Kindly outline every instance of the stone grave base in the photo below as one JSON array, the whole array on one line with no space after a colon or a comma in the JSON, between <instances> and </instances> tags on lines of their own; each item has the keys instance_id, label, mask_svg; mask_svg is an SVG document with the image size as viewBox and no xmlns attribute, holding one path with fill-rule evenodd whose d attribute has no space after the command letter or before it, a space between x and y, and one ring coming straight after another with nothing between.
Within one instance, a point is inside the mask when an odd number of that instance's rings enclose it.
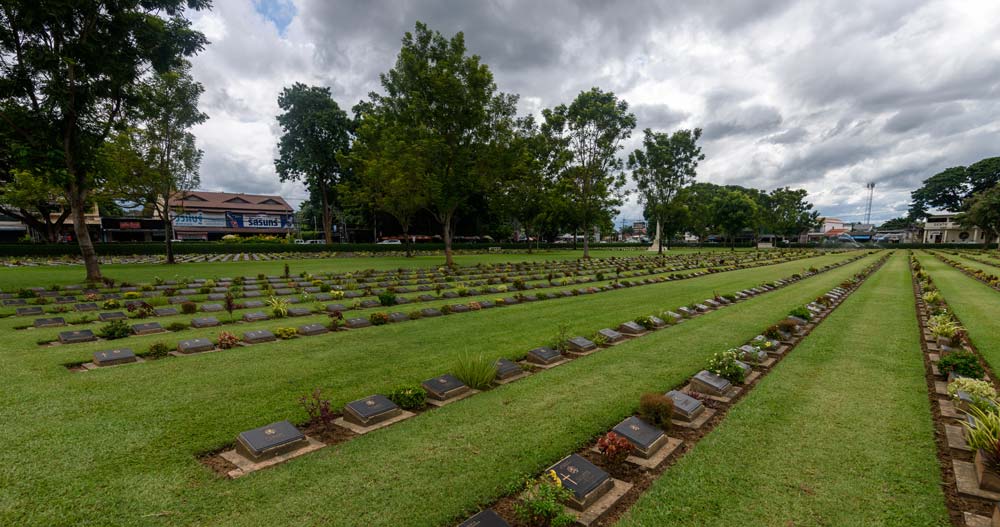
<instances>
[{"instance_id":1,"label":"stone grave base","mask_svg":"<svg viewBox=\"0 0 1000 527\"><path fill-rule=\"evenodd\" d=\"M968 512L963 513L963 514L966 527L993 527L992 518L978 515Z\"/></svg>"},{"instance_id":2,"label":"stone grave base","mask_svg":"<svg viewBox=\"0 0 1000 527\"><path fill-rule=\"evenodd\" d=\"M392 418L366 427L349 422L342 417L335 420L334 424L352 431L359 435L361 435L383 428L412 417L416 414L406 411L402 411L402 413Z\"/></svg>"},{"instance_id":3,"label":"stone grave base","mask_svg":"<svg viewBox=\"0 0 1000 527\"><path fill-rule=\"evenodd\" d=\"M217 352L223 350L217 347L209 350L194 352L185 353L175 350L168 352L169 355L176 357L180 357L196 355Z\"/></svg>"},{"instance_id":4,"label":"stone grave base","mask_svg":"<svg viewBox=\"0 0 1000 527\"><path fill-rule=\"evenodd\" d=\"M439 400L433 399L428 397L426 401L429 405L437 407L441 407L466 398L470 396L475 394L480 393L480 390L470 389L465 392L459 395L450 398L445 400Z\"/></svg>"},{"instance_id":5,"label":"stone grave base","mask_svg":"<svg viewBox=\"0 0 1000 527\"><path fill-rule=\"evenodd\" d=\"M314 451L325 447L326 445L306 435L307 444L301 448L269 459L258 462L254 462L239 454L235 450L231 450L221 453L220 456L226 460L234 464L237 468L230 471L227 475L230 479L235 479L256 471L273 466L294 458Z\"/></svg>"},{"instance_id":6,"label":"stone grave base","mask_svg":"<svg viewBox=\"0 0 1000 527\"><path fill-rule=\"evenodd\" d=\"M729 403L738 395L742 392L742 387L733 386L722 396L703 394L707 398L724 403ZM689 383L683 387L680 391L687 393L697 392Z\"/></svg>"},{"instance_id":7,"label":"stone grave base","mask_svg":"<svg viewBox=\"0 0 1000 527\"><path fill-rule=\"evenodd\" d=\"M772 350L765 350L769 355L773 355L779 357L784 355L788 350L788 345L783 344Z\"/></svg>"},{"instance_id":8,"label":"stone grave base","mask_svg":"<svg viewBox=\"0 0 1000 527\"><path fill-rule=\"evenodd\" d=\"M510 378L504 379L498 379L494 382L499 385L503 385L511 383L526 377L530 374L527 370L523 372Z\"/></svg>"},{"instance_id":9,"label":"stone grave base","mask_svg":"<svg viewBox=\"0 0 1000 527\"><path fill-rule=\"evenodd\" d=\"M935 381L935 392L940 395L948 395L947 388L947 382L943 381Z\"/></svg>"},{"instance_id":10,"label":"stone grave base","mask_svg":"<svg viewBox=\"0 0 1000 527\"><path fill-rule=\"evenodd\" d=\"M100 366L92 362L86 362L80 366L88 370L105 369L120 366L124 366L137 363L141 363L146 362L142 357L136 357L135 361L116 364L108 366Z\"/></svg>"},{"instance_id":11,"label":"stone grave base","mask_svg":"<svg viewBox=\"0 0 1000 527\"><path fill-rule=\"evenodd\" d=\"M948 445L951 448L966 451L972 451L967 445L964 435L963 427L958 425L945 425L946 436Z\"/></svg>"},{"instance_id":12,"label":"stone grave base","mask_svg":"<svg viewBox=\"0 0 1000 527\"><path fill-rule=\"evenodd\" d=\"M651 470L655 469L680 446L684 441L674 438L668 436L666 443L649 458L644 458L630 454L626 459L626 461L641 467L647 470ZM599 453L598 447L595 446L590 449L595 453Z\"/></svg>"},{"instance_id":13,"label":"stone grave base","mask_svg":"<svg viewBox=\"0 0 1000 527\"><path fill-rule=\"evenodd\" d=\"M763 368L770 368L775 364L776 360L775 358L769 357L769 358L759 363L759 366Z\"/></svg>"},{"instance_id":14,"label":"stone grave base","mask_svg":"<svg viewBox=\"0 0 1000 527\"><path fill-rule=\"evenodd\" d=\"M671 421L673 425L691 429L697 429L704 425L715 413L715 409L709 408L706 407L700 415L691 421L685 421L673 419Z\"/></svg>"},{"instance_id":15,"label":"stone grave base","mask_svg":"<svg viewBox=\"0 0 1000 527\"><path fill-rule=\"evenodd\" d=\"M752 371L749 375L746 376L743 382L744 385L748 385L752 383L761 376L760 372L756 371Z\"/></svg>"},{"instance_id":16,"label":"stone grave base","mask_svg":"<svg viewBox=\"0 0 1000 527\"><path fill-rule=\"evenodd\" d=\"M598 522L633 486L632 484L612 478L614 485L608 492L584 511L578 511L567 507L563 507L566 513L575 517L578 523L588 527Z\"/></svg>"},{"instance_id":17,"label":"stone grave base","mask_svg":"<svg viewBox=\"0 0 1000 527\"><path fill-rule=\"evenodd\" d=\"M956 410L952 401L948 399L939 400L940 412L943 417L953 418L958 419L960 417Z\"/></svg>"},{"instance_id":18,"label":"stone grave base","mask_svg":"<svg viewBox=\"0 0 1000 527\"><path fill-rule=\"evenodd\" d=\"M545 370L553 368L565 364L570 360L567 358L563 358L563 359L553 363L549 364L540 364L529 361L520 361L521 364L525 364Z\"/></svg>"},{"instance_id":19,"label":"stone grave base","mask_svg":"<svg viewBox=\"0 0 1000 527\"><path fill-rule=\"evenodd\" d=\"M958 492L965 495L989 500L994 502L1000 500L1000 493L984 490L979 487L979 482L974 463L956 460L953 460L953 467L956 480L956 484Z\"/></svg>"},{"instance_id":20,"label":"stone grave base","mask_svg":"<svg viewBox=\"0 0 1000 527\"><path fill-rule=\"evenodd\" d=\"M938 362L940 357L937 353L928 353L928 360L931 362L936 363Z\"/></svg>"},{"instance_id":21,"label":"stone grave base","mask_svg":"<svg viewBox=\"0 0 1000 527\"><path fill-rule=\"evenodd\" d=\"M931 365L932 374L935 376L939 376L941 375L939 370L936 364L931 364Z\"/></svg>"},{"instance_id":22,"label":"stone grave base","mask_svg":"<svg viewBox=\"0 0 1000 527\"><path fill-rule=\"evenodd\" d=\"M595 348L595 349L583 352L571 351L567 351L567 355L568 354L574 357L581 357L585 356L590 355L599 351L603 348L599 347Z\"/></svg>"}]
</instances>

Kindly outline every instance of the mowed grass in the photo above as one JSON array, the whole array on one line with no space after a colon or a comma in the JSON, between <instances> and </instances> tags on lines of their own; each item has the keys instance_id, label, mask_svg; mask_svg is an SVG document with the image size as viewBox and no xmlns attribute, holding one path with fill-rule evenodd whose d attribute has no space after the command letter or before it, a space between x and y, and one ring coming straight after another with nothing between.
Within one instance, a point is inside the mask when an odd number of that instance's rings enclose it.
<instances>
[{"instance_id":1,"label":"mowed grass","mask_svg":"<svg viewBox=\"0 0 1000 527\"><path fill-rule=\"evenodd\" d=\"M119 282L151 283L156 276L166 280L185 278L207 278L266 275L282 275L285 263L289 265L291 274L296 276L303 271L312 273L331 272L348 272L367 269L386 270L401 268L436 268L444 266L444 255L407 257L399 256L309 258L266 261L214 262L195 262L172 265L145 263L125 264L106 264L101 266L104 276L113 278ZM0 290L5 291L31 286L56 284L65 285L82 283L86 277L83 265L61 266L47 266L0 268ZM510 262L536 262L560 260L574 260L582 257L582 250L542 250L530 253L524 252L513 254L456 254L455 265L464 266ZM656 254L641 249L629 250L591 250L592 258L625 257ZM671 249L663 254L713 253L728 250L708 247Z\"/></svg>"},{"instance_id":2,"label":"mowed grass","mask_svg":"<svg viewBox=\"0 0 1000 527\"><path fill-rule=\"evenodd\" d=\"M734 407L723 423L667 473L635 505L621 525L626 527L669 526L944 526L950 524L942 495L909 272L905 253L899 252L804 340L751 394Z\"/></svg>"},{"instance_id":3,"label":"mowed grass","mask_svg":"<svg viewBox=\"0 0 1000 527\"><path fill-rule=\"evenodd\" d=\"M29 339L16 334L2 354L4 397L0 403L0 440L9 447L0 452L0 525L258 525L290 522L299 525L439 525L496 496L527 473L534 473L632 411L640 392L672 386L701 367L708 354L752 337L760 328L862 268L873 257L539 375L429 413L385 431L317 452L281 467L237 481L222 480L197 463L194 455L231 443L237 432L284 418L300 421L305 417L295 398L319 385L336 406L350 400L446 372L464 351L512 357L553 338L557 325L567 323L573 331L590 331L641 315L703 299L714 293L735 290L849 257L843 253L764 268L711 275L702 278L293 341L78 374L69 373Z\"/></svg>"},{"instance_id":4,"label":"mowed grass","mask_svg":"<svg viewBox=\"0 0 1000 527\"><path fill-rule=\"evenodd\" d=\"M1000 293L977 280L966 275L925 252L917 252L917 257L923 267L930 275L935 285L939 288L945 300L966 329L970 338L984 358L996 372L1000 369L1000 298ZM967 265L979 267L991 272L989 267L970 260L963 260Z\"/></svg>"}]
</instances>

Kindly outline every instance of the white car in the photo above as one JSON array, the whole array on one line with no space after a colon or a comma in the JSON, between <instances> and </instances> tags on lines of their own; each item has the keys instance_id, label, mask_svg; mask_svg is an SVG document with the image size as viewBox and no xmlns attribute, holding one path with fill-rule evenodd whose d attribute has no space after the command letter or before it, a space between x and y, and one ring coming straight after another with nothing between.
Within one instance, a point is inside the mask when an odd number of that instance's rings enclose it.
<instances>
[{"instance_id":1,"label":"white car","mask_svg":"<svg viewBox=\"0 0 1000 527\"><path fill-rule=\"evenodd\" d=\"M400 240L396 239L387 239L377 243L377 244L382 245L401 245L402 243Z\"/></svg>"},{"instance_id":2,"label":"white car","mask_svg":"<svg viewBox=\"0 0 1000 527\"><path fill-rule=\"evenodd\" d=\"M313 239L315 240L309 240L304 243L308 244L325 244L325 241L323 240L317 240Z\"/></svg>"}]
</instances>

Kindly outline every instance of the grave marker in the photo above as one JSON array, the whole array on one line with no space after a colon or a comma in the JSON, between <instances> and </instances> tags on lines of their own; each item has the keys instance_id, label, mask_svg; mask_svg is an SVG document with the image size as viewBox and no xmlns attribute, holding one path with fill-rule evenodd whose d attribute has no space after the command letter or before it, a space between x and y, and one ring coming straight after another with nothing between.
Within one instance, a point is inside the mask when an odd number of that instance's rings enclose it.
<instances>
[{"instance_id":1,"label":"grave marker","mask_svg":"<svg viewBox=\"0 0 1000 527\"><path fill-rule=\"evenodd\" d=\"M131 328L134 335L145 335L163 332L166 330L157 322L150 322L146 323L133 324Z\"/></svg>"},{"instance_id":2,"label":"grave marker","mask_svg":"<svg viewBox=\"0 0 1000 527\"><path fill-rule=\"evenodd\" d=\"M546 347L540 347L530 350L527 354L527 361L535 364L546 365L550 365L564 360L564 358L560 352L549 347L545 346Z\"/></svg>"},{"instance_id":3,"label":"grave marker","mask_svg":"<svg viewBox=\"0 0 1000 527\"><path fill-rule=\"evenodd\" d=\"M571 454L548 469L554 471L562 482L563 487L571 491L572 496L568 504L571 508L583 511L614 487L614 482L607 473L577 454Z\"/></svg>"},{"instance_id":4,"label":"grave marker","mask_svg":"<svg viewBox=\"0 0 1000 527\"><path fill-rule=\"evenodd\" d=\"M403 413L397 405L387 398L381 395L374 395L347 404L344 409L344 419L351 423L367 427L392 418Z\"/></svg>"},{"instance_id":5,"label":"grave marker","mask_svg":"<svg viewBox=\"0 0 1000 527\"><path fill-rule=\"evenodd\" d=\"M732 384L726 379L716 374L703 369L693 377L691 381L692 388L699 392L715 396L725 396L728 391L732 388Z\"/></svg>"},{"instance_id":6,"label":"grave marker","mask_svg":"<svg viewBox=\"0 0 1000 527\"><path fill-rule=\"evenodd\" d=\"M252 344L262 343L275 341L276 339L275 335L270 331L265 329L256 330L245 332L243 335L243 341Z\"/></svg>"},{"instance_id":7,"label":"grave marker","mask_svg":"<svg viewBox=\"0 0 1000 527\"><path fill-rule=\"evenodd\" d=\"M650 425L635 416L630 416L614 427L613 431L617 434L627 439L633 445L635 453L641 458L648 459L667 443L668 439L662 429Z\"/></svg>"},{"instance_id":8,"label":"grave marker","mask_svg":"<svg viewBox=\"0 0 1000 527\"><path fill-rule=\"evenodd\" d=\"M680 391L672 390L665 394L672 399L674 404L674 412L673 417L679 420L689 422L694 420L705 411L705 406L697 399Z\"/></svg>"},{"instance_id":9,"label":"grave marker","mask_svg":"<svg viewBox=\"0 0 1000 527\"><path fill-rule=\"evenodd\" d=\"M137 358L133 351L129 348L123 348L110 350L94 352L92 362L97 366L101 367L127 363L136 362Z\"/></svg>"},{"instance_id":10,"label":"grave marker","mask_svg":"<svg viewBox=\"0 0 1000 527\"><path fill-rule=\"evenodd\" d=\"M79 343L93 341L97 339L91 330L75 330L73 331L68 331L59 333L59 341L64 344Z\"/></svg>"},{"instance_id":11,"label":"grave marker","mask_svg":"<svg viewBox=\"0 0 1000 527\"><path fill-rule=\"evenodd\" d=\"M299 327L297 331L300 335L308 336L312 336L322 334L329 332L328 328L321 324L316 323L304 325Z\"/></svg>"},{"instance_id":12,"label":"grave marker","mask_svg":"<svg viewBox=\"0 0 1000 527\"><path fill-rule=\"evenodd\" d=\"M457 378L450 374L445 374L434 378L423 381L422 386L427 392L429 397L439 401L443 401L463 394L469 392L469 387Z\"/></svg>"},{"instance_id":13,"label":"grave marker","mask_svg":"<svg viewBox=\"0 0 1000 527\"><path fill-rule=\"evenodd\" d=\"M183 340L179 342L177 349L178 352L185 354L203 352L213 350L215 346L210 340L203 338L197 338L195 339Z\"/></svg>"},{"instance_id":14,"label":"grave marker","mask_svg":"<svg viewBox=\"0 0 1000 527\"><path fill-rule=\"evenodd\" d=\"M33 327L37 328L54 327L65 326L66 322L64 318L60 317L55 317L51 318L38 318L33 321Z\"/></svg>"},{"instance_id":15,"label":"grave marker","mask_svg":"<svg viewBox=\"0 0 1000 527\"><path fill-rule=\"evenodd\" d=\"M242 456L253 461L260 461L273 458L298 449L307 445L308 441L302 433L288 421L280 421L269 425L240 433L237 439L236 452Z\"/></svg>"},{"instance_id":16,"label":"grave marker","mask_svg":"<svg viewBox=\"0 0 1000 527\"><path fill-rule=\"evenodd\" d=\"M220 325L219 320L214 317L201 317L191 320L191 326L195 328L199 328L212 327Z\"/></svg>"}]
</instances>

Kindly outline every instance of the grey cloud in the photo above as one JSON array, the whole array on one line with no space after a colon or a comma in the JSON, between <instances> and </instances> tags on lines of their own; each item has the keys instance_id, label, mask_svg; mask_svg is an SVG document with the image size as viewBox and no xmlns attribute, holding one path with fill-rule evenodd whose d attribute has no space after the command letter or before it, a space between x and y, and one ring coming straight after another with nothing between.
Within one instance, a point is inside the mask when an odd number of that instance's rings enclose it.
<instances>
[{"instance_id":1,"label":"grey cloud","mask_svg":"<svg viewBox=\"0 0 1000 527\"><path fill-rule=\"evenodd\" d=\"M715 120L708 122L704 128L704 137L709 140L718 139L729 136L736 135L760 134L768 132L778 127L782 122L782 117L778 108L772 106L758 105L747 105L720 109L714 116Z\"/></svg>"},{"instance_id":2,"label":"grey cloud","mask_svg":"<svg viewBox=\"0 0 1000 527\"><path fill-rule=\"evenodd\" d=\"M774 144L790 144L799 143L808 136L808 131L801 127L795 127L764 137L761 141Z\"/></svg>"},{"instance_id":3,"label":"grey cloud","mask_svg":"<svg viewBox=\"0 0 1000 527\"><path fill-rule=\"evenodd\" d=\"M690 116L690 113L672 108L665 104L639 104L630 108L637 118L637 129L651 128L657 130L665 130L674 128Z\"/></svg>"}]
</instances>

